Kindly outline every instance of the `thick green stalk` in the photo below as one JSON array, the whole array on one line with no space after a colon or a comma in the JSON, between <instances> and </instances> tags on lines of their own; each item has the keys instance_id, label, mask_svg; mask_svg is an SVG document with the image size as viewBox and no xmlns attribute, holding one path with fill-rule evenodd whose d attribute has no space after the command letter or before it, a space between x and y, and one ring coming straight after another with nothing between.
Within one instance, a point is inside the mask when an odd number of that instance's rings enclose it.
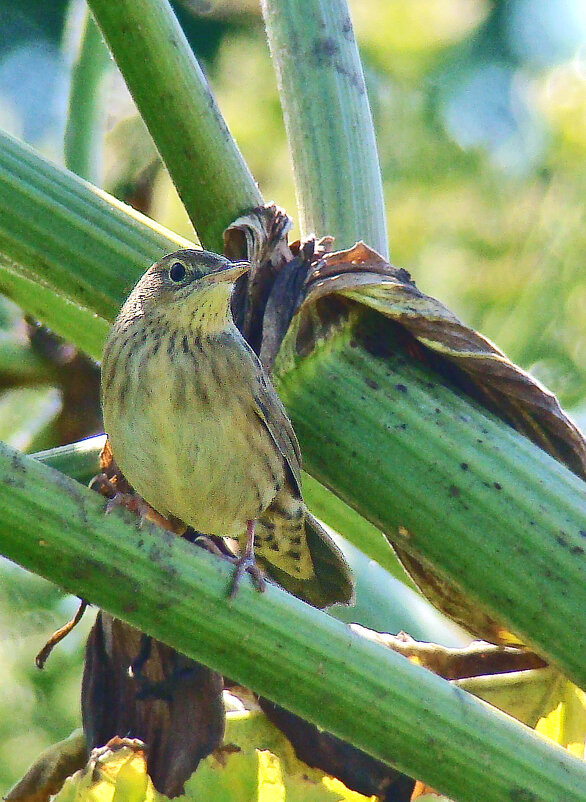
<instances>
[{"instance_id":1,"label":"thick green stalk","mask_svg":"<svg viewBox=\"0 0 586 802\"><path fill-rule=\"evenodd\" d=\"M586 770L585 764L457 688L398 655L349 631L345 626L274 587L261 595L246 581L233 601L227 598L232 566L168 533L126 524L118 513L104 517L104 500L61 474L3 445L0 449L0 549L8 557L180 650L413 776L417 776L461 802L501 802L505 799L530 799L534 802L578 802L583 799Z\"/></svg>"},{"instance_id":2,"label":"thick green stalk","mask_svg":"<svg viewBox=\"0 0 586 802\"><path fill-rule=\"evenodd\" d=\"M351 507L340 499L336 497L312 476L304 472L303 477L303 493L304 499L314 514L323 520L337 532L352 532L352 542L365 554L402 582L414 589L414 585L406 574L382 532L361 516Z\"/></svg>"},{"instance_id":3,"label":"thick green stalk","mask_svg":"<svg viewBox=\"0 0 586 802\"><path fill-rule=\"evenodd\" d=\"M0 265L41 284L107 320L113 319L123 300L143 271L164 254L190 243L67 171L56 167L19 142L4 134L0 134ZM15 300L30 312L24 291ZM49 327L59 322L40 317ZM8 280L3 278L6 290Z\"/></svg>"},{"instance_id":4,"label":"thick green stalk","mask_svg":"<svg viewBox=\"0 0 586 802\"><path fill-rule=\"evenodd\" d=\"M357 602L353 607L337 606L329 611L335 617L347 622L358 622L378 631L390 632L407 631L416 639L438 642L448 645L460 645L466 642L460 635L455 626L448 622L431 605L405 585L408 579L382 534L334 495L305 473L303 479L303 495L312 510L337 531L350 532L354 547L346 539L340 544L351 564L357 587ZM36 459L86 485L99 471L99 454L105 442L105 436L99 435L75 443L49 449L32 455ZM394 581L386 571L390 572L400 581ZM379 565L372 564L375 559Z\"/></svg>"},{"instance_id":5,"label":"thick green stalk","mask_svg":"<svg viewBox=\"0 0 586 802\"><path fill-rule=\"evenodd\" d=\"M90 12L87 8L82 27L78 51L71 73L68 115L64 141L64 154L67 167L82 178L100 185L100 158L102 150L101 143L103 132L102 118L101 85L106 72L110 66L110 57L100 32Z\"/></svg>"},{"instance_id":6,"label":"thick green stalk","mask_svg":"<svg viewBox=\"0 0 586 802\"><path fill-rule=\"evenodd\" d=\"M62 295L58 295L53 289L23 275L19 270L20 265L14 265L11 260L6 263L4 255L0 253L0 292L10 298L24 311L35 319L43 322L59 335L96 360L100 360L109 325L105 319L78 305Z\"/></svg>"},{"instance_id":7,"label":"thick green stalk","mask_svg":"<svg viewBox=\"0 0 586 802\"><path fill-rule=\"evenodd\" d=\"M373 125L363 73L346 0L261 0L272 57L276 71L293 166L301 230L304 234L335 235L337 248L349 247L361 239L386 257L388 251L381 177Z\"/></svg>"},{"instance_id":8,"label":"thick green stalk","mask_svg":"<svg viewBox=\"0 0 586 802\"><path fill-rule=\"evenodd\" d=\"M586 689L586 484L559 463L476 404L460 395L430 370L414 363L385 341L389 352L384 359L367 352L360 342L366 330L362 323L358 332L346 331L299 362L294 372L282 376L276 383L300 440L307 470L405 549L415 549L501 621ZM370 314L370 333L384 338L377 315Z\"/></svg>"},{"instance_id":9,"label":"thick green stalk","mask_svg":"<svg viewBox=\"0 0 586 802\"><path fill-rule=\"evenodd\" d=\"M233 220L247 210L262 203L261 194L225 124L199 65L167 0L89 0L89 4L140 112L155 142L204 247L221 252L223 231Z\"/></svg>"},{"instance_id":10,"label":"thick green stalk","mask_svg":"<svg viewBox=\"0 0 586 802\"><path fill-rule=\"evenodd\" d=\"M303 490L304 498L314 512L336 531L343 532L354 531L353 541L364 553L406 584L410 583L388 544L383 534L356 513L353 509L340 500L332 496L330 492L308 474L303 475ZM36 453L35 458L48 465L83 483L87 483L99 470L99 455L105 443L105 436L99 435L82 441ZM361 540L359 532L364 532L364 536Z\"/></svg>"},{"instance_id":11,"label":"thick green stalk","mask_svg":"<svg viewBox=\"0 0 586 802\"><path fill-rule=\"evenodd\" d=\"M106 435L97 435L78 442L64 445L37 452L32 455L35 459L48 466L83 484L88 484L93 477L99 472L99 455L106 441Z\"/></svg>"}]
</instances>

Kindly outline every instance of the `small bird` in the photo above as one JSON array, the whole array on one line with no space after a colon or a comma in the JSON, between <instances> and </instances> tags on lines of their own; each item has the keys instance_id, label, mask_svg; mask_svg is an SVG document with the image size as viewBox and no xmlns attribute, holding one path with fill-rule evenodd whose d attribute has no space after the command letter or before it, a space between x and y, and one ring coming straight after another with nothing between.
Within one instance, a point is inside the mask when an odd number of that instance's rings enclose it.
<instances>
[{"instance_id":1,"label":"small bird","mask_svg":"<svg viewBox=\"0 0 586 802\"><path fill-rule=\"evenodd\" d=\"M115 460L138 494L161 515L178 519L203 534L237 539L240 549L233 588L244 570L257 571L254 554L267 573L288 591L318 607L353 601L353 579L343 555L303 502L300 487L301 458L298 443L289 418L259 360L233 322L230 301L235 281L249 269L248 262L231 262L222 256L199 250L180 250L164 257L145 272L123 306L106 341L102 365L102 403L104 422Z\"/></svg>"}]
</instances>

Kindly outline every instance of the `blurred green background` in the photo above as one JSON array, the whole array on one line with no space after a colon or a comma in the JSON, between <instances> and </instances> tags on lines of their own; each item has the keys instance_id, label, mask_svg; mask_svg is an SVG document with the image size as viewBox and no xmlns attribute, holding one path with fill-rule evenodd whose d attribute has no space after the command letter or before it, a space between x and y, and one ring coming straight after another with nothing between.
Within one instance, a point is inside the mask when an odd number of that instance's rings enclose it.
<instances>
[{"instance_id":1,"label":"blurred green background","mask_svg":"<svg viewBox=\"0 0 586 802\"><path fill-rule=\"evenodd\" d=\"M390 249L394 263L410 270L421 289L439 298L462 318L496 342L511 357L557 393L564 406L583 424L586 420L586 9L583 0L353 0L350 4L362 56L376 127L385 192ZM63 737L79 724L79 690L83 644L92 616L54 653L43 673L34 668L33 658L47 636L73 613L76 604L43 581L2 562L0 593L0 790L5 791L43 747ZM295 195L276 86L257 2L185 0L174 5L193 47L202 62L229 125L267 200L274 200L295 216ZM21 315L13 305L0 298L0 438L29 451L69 442L100 431L97 367ZM0 126L63 165L70 84L85 13L83 2L3 0L0 15ZM180 233L194 235L165 171L113 64L104 52L94 152L85 176Z\"/></svg>"}]
</instances>

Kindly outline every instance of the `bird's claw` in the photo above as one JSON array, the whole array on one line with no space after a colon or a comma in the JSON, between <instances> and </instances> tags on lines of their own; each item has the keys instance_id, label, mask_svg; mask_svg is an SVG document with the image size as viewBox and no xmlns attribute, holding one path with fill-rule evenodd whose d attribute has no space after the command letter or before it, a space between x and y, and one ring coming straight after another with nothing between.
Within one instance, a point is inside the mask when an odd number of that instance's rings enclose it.
<instances>
[{"instance_id":1,"label":"bird's claw","mask_svg":"<svg viewBox=\"0 0 586 802\"><path fill-rule=\"evenodd\" d=\"M245 553L236 559L233 577L229 594L229 598L233 599L236 595L238 591L242 577L246 572L250 575L256 587L259 592L264 592L266 588L266 582L261 570L256 563L255 558Z\"/></svg>"},{"instance_id":2,"label":"bird's claw","mask_svg":"<svg viewBox=\"0 0 586 802\"><path fill-rule=\"evenodd\" d=\"M116 507L122 507L136 514L139 518L138 528L142 529L146 521L152 522L170 531L174 531L169 521L155 510L140 496L136 493L130 493L115 491L114 495L108 499L105 512L108 516Z\"/></svg>"},{"instance_id":3,"label":"bird's claw","mask_svg":"<svg viewBox=\"0 0 586 802\"><path fill-rule=\"evenodd\" d=\"M255 560L252 548L248 545L240 556L237 557L222 550L210 537L200 534L193 542L197 545L203 548L221 558L228 561L234 565L234 571L228 596L231 600L236 596L242 577L247 572L251 577L255 586L259 592L264 592L266 587L266 580L261 570L258 566Z\"/></svg>"}]
</instances>

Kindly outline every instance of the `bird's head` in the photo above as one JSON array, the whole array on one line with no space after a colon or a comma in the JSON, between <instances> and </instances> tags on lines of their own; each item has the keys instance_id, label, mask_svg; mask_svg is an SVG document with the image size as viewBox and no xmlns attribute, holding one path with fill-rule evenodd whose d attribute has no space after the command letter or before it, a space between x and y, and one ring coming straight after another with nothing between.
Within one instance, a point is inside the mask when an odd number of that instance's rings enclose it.
<instances>
[{"instance_id":1,"label":"bird's head","mask_svg":"<svg viewBox=\"0 0 586 802\"><path fill-rule=\"evenodd\" d=\"M183 249L169 254L149 268L138 282L121 311L120 318L134 318L138 316L166 318L173 324L198 330L205 334L222 330L231 319L230 300L235 281L251 267L248 262L232 262L222 256L202 250Z\"/></svg>"}]
</instances>

